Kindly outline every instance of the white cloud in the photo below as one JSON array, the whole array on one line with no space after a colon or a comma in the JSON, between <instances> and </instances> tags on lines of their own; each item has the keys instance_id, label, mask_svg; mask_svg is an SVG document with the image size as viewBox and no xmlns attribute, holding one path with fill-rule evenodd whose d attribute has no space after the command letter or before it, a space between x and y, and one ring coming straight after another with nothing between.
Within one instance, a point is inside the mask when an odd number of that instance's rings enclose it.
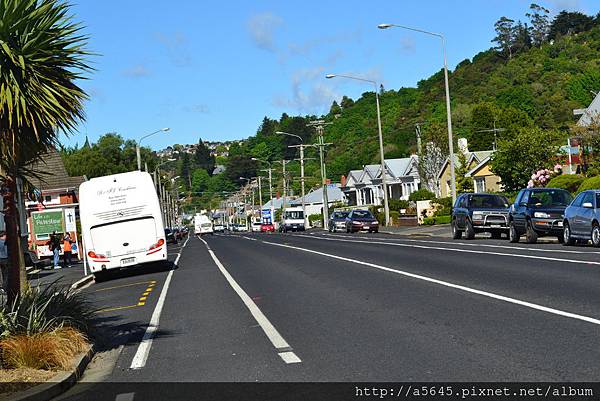
<instances>
[{"instance_id":1,"label":"white cloud","mask_svg":"<svg viewBox=\"0 0 600 401\"><path fill-rule=\"evenodd\" d=\"M142 78L151 75L151 73L144 64L138 64L136 65L123 71L123 75L133 78Z\"/></svg>"},{"instance_id":2,"label":"white cloud","mask_svg":"<svg viewBox=\"0 0 600 401\"><path fill-rule=\"evenodd\" d=\"M210 112L208 105L204 104L196 104L192 105L189 105L182 108L183 111L191 113L204 114L209 114Z\"/></svg>"},{"instance_id":3,"label":"white cloud","mask_svg":"<svg viewBox=\"0 0 600 401\"><path fill-rule=\"evenodd\" d=\"M269 12L254 15L249 18L247 24L247 28L251 38L258 48L266 51L275 52L276 49L273 36L275 29L284 23L282 18Z\"/></svg>"},{"instance_id":4,"label":"white cloud","mask_svg":"<svg viewBox=\"0 0 600 401\"><path fill-rule=\"evenodd\" d=\"M169 57L173 64L179 67L184 67L192 64L192 58L189 51L187 38L182 32L167 33L159 32L154 35L160 44L161 43L165 48Z\"/></svg>"},{"instance_id":5,"label":"white cloud","mask_svg":"<svg viewBox=\"0 0 600 401\"><path fill-rule=\"evenodd\" d=\"M557 13L564 10L571 11L582 11L582 8L580 0L546 0L546 2L550 4L550 8Z\"/></svg>"}]
</instances>

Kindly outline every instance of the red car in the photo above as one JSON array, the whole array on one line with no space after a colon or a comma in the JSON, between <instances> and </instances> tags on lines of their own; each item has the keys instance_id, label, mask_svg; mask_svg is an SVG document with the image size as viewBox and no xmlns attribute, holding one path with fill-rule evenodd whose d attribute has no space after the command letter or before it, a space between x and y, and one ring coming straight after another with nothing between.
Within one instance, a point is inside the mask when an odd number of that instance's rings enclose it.
<instances>
[{"instance_id":1,"label":"red car","mask_svg":"<svg viewBox=\"0 0 600 401\"><path fill-rule=\"evenodd\" d=\"M275 232L275 228L273 224L268 223L268 224L263 223L262 225L261 223L261 232Z\"/></svg>"}]
</instances>

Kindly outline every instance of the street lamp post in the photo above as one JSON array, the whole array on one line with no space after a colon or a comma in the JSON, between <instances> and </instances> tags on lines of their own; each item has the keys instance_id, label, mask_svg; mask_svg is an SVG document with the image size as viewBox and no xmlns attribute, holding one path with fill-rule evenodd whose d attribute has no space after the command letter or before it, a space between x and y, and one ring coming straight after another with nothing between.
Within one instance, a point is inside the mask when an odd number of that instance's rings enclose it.
<instances>
[{"instance_id":1,"label":"street lamp post","mask_svg":"<svg viewBox=\"0 0 600 401\"><path fill-rule=\"evenodd\" d=\"M170 158L165 161L161 163L156 166L153 174L154 182L156 186L157 194L158 194L161 206L161 210L163 219L163 223L165 221L164 204L163 193L161 183L160 170L160 166L170 162L176 161L176 159L172 158Z\"/></svg>"},{"instance_id":2,"label":"street lamp post","mask_svg":"<svg viewBox=\"0 0 600 401\"><path fill-rule=\"evenodd\" d=\"M346 75L328 74L325 77L329 79L339 77L361 81L373 84L375 93L376 101L377 117L378 127L379 145L382 177L382 181L384 200L385 225L389 227L390 219L389 208L388 191L386 174L382 130L380 106L377 82L372 80L365 79Z\"/></svg>"},{"instance_id":3,"label":"street lamp post","mask_svg":"<svg viewBox=\"0 0 600 401\"><path fill-rule=\"evenodd\" d=\"M141 141L146 138L160 132L166 132L170 130L170 128L166 127L168 128L163 128L146 135L142 137L137 141L136 146L137 167L138 171L141 171L141 155L140 151Z\"/></svg>"},{"instance_id":4,"label":"street lamp post","mask_svg":"<svg viewBox=\"0 0 600 401\"><path fill-rule=\"evenodd\" d=\"M441 34L401 25L391 24L381 24L377 26L379 29L398 28L409 30L437 37L441 39L442 48L443 54L445 89L447 116L447 121L449 144L449 157L451 177L451 188L453 203L456 199L456 186L455 167L453 145L453 136L451 114L451 107L448 74L446 44L445 37Z\"/></svg>"},{"instance_id":5,"label":"street lamp post","mask_svg":"<svg viewBox=\"0 0 600 401\"><path fill-rule=\"evenodd\" d=\"M295 137L299 139L301 143L300 145L291 145L292 148L297 147L300 149L301 184L302 207L303 211L304 221L304 226L306 230L307 224L306 208L305 199L305 187L304 164L304 148L309 145L304 145L302 137L298 135L280 131L277 131L276 134L285 135Z\"/></svg>"}]
</instances>

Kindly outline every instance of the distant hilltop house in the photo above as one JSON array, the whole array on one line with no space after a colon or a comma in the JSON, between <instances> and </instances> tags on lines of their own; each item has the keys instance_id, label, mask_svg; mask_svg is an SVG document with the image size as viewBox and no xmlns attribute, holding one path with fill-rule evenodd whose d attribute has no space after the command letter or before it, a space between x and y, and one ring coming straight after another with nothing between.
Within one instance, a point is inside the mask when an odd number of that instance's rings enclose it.
<instances>
[{"instance_id":1,"label":"distant hilltop house","mask_svg":"<svg viewBox=\"0 0 600 401\"><path fill-rule=\"evenodd\" d=\"M220 157L228 157L230 146L235 143L241 144L243 140L237 141L217 141L215 142L203 141L204 145L209 149L211 156ZM169 146L166 148L156 152L156 156L161 158L170 157L182 153L193 154L197 151L198 144L186 144L180 145Z\"/></svg>"}]
</instances>

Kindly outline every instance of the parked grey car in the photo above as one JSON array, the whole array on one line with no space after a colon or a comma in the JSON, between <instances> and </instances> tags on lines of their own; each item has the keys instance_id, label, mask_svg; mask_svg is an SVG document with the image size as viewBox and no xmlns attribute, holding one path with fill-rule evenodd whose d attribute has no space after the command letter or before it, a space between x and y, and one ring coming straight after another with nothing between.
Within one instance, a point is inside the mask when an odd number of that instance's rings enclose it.
<instances>
[{"instance_id":1,"label":"parked grey car","mask_svg":"<svg viewBox=\"0 0 600 401\"><path fill-rule=\"evenodd\" d=\"M580 193L571 203L566 209L563 224L564 245L571 245L577 242L586 243L591 240L593 246L600 247L600 190L589 190Z\"/></svg>"},{"instance_id":2,"label":"parked grey car","mask_svg":"<svg viewBox=\"0 0 600 401\"><path fill-rule=\"evenodd\" d=\"M346 231L346 220L349 214L349 211L335 211L330 215L329 221L328 228L330 232Z\"/></svg>"}]
</instances>

